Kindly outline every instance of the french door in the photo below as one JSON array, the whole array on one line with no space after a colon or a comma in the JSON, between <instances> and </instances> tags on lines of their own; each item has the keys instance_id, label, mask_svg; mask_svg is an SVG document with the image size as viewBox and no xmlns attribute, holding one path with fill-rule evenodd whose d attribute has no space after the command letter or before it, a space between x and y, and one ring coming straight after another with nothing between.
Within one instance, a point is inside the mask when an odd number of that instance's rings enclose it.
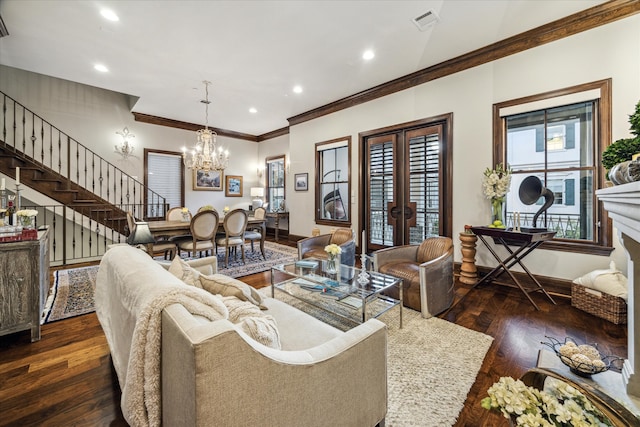
<instances>
[{"instance_id":1,"label":"french door","mask_svg":"<svg viewBox=\"0 0 640 427\"><path fill-rule=\"evenodd\" d=\"M429 236L444 235L451 236L451 199L449 189L451 184L450 151L450 140L446 121L410 128L406 128L378 135L365 136L363 140L364 158L367 159L363 176L368 177L364 180L364 226L367 233L367 247L372 251L385 247L420 243Z\"/></svg>"}]
</instances>

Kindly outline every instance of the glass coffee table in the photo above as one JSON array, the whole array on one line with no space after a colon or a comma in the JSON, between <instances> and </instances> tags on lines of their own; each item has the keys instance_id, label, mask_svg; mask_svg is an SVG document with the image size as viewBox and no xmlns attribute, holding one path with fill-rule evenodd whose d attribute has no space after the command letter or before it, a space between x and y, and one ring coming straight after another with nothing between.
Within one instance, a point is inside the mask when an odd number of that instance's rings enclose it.
<instances>
[{"instance_id":1,"label":"glass coffee table","mask_svg":"<svg viewBox=\"0 0 640 427\"><path fill-rule=\"evenodd\" d=\"M304 302L337 316L351 321L355 323L362 323L371 318L376 318L395 307L399 307L399 322L402 329L403 288L401 279L375 272L367 271L368 277L366 281L359 277L363 270L341 264L335 274L327 272L327 260L305 259L303 260L274 266L271 270L271 291L274 298L276 289ZM384 290L391 289L394 285L399 287L399 296L398 300L383 294Z\"/></svg>"}]
</instances>

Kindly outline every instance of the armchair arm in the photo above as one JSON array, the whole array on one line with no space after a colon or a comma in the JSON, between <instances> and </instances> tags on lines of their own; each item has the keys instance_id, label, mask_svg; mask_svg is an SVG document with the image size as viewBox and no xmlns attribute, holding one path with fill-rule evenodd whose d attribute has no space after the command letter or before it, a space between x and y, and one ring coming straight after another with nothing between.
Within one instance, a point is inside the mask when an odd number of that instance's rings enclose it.
<instances>
[{"instance_id":1,"label":"armchair arm","mask_svg":"<svg viewBox=\"0 0 640 427\"><path fill-rule=\"evenodd\" d=\"M307 252L312 249L322 249L330 243L331 234L324 234L326 235L315 236L299 240L297 243L298 249L298 258L302 259L305 252Z\"/></svg>"},{"instance_id":2,"label":"armchair arm","mask_svg":"<svg viewBox=\"0 0 640 427\"><path fill-rule=\"evenodd\" d=\"M390 247L373 252L374 260L374 268L376 272L382 266L391 262L396 262L399 260L404 260L410 262L416 262L419 245L406 245L402 246Z\"/></svg>"}]
</instances>

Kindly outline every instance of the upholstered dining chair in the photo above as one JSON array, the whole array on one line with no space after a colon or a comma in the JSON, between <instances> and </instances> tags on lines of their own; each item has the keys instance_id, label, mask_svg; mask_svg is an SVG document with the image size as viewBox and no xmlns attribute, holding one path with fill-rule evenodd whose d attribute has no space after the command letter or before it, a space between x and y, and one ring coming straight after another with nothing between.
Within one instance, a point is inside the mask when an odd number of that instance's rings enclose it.
<instances>
[{"instance_id":1,"label":"upholstered dining chair","mask_svg":"<svg viewBox=\"0 0 640 427\"><path fill-rule=\"evenodd\" d=\"M157 238L156 242L151 245L151 253L148 254L153 257L156 253L163 253L165 260L167 257L172 258L176 250L176 244L168 240L158 240ZM129 211L126 212L127 224L130 236L132 234L136 226L136 222L133 214ZM148 250L148 246L143 249Z\"/></svg>"},{"instance_id":2,"label":"upholstered dining chair","mask_svg":"<svg viewBox=\"0 0 640 427\"><path fill-rule=\"evenodd\" d=\"M216 239L217 245L225 248L225 266L229 266L229 256L232 248L236 249L240 246L242 253L242 262L245 263L245 250L244 246L245 240L244 234L245 234L248 218L247 213L242 209L235 209L225 215L223 225L225 233L225 237Z\"/></svg>"},{"instance_id":3,"label":"upholstered dining chair","mask_svg":"<svg viewBox=\"0 0 640 427\"><path fill-rule=\"evenodd\" d=\"M339 227L331 233L302 239L297 242L299 259L310 258L323 259L327 259L328 255L323 249L330 244L336 244L340 246L342 250L340 257L340 263L344 265L355 266L355 242L353 230L343 227Z\"/></svg>"},{"instance_id":4,"label":"upholstered dining chair","mask_svg":"<svg viewBox=\"0 0 640 427\"><path fill-rule=\"evenodd\" d=\"M259 239L260 243L260 250L264 259L266 260L266 256L264 250L263 228L253 227L251 229L246 231L244 235L245 239L251 241L251 248L252 252L255 252L254 246L254 242ZM255 209L254 214L254 218L258 220L264 220L266 215L266 210L261 207Z\"/></svg>"},{"instance_id":5,"label":"upholstered dining chair","mask_svg":"<svg viewBox=\"0 0 640 427\"><path fill-rule=\"evenodd\" d=\"M184 207L175 207L169 209L166 213L165 220L170 221L184 221L185 216L183 212ZM167 240L172 241L177 246L181 243L187 241L191 241L193 237L189 234L180 235L167 237ZM190 222L193 216L188 210L186 216Z\"/></svg>"},{"instance_id":6,"label":"upholstered dining chair","mask_svg":"<svg viewBox=\"0 0 640 427\"><path fill-rule=\"evenodd\" d=\"M428 318L437 315L452 306L454 294L453 256L453 243L451 238L440 236L426 238L420 245L409 245L386 248L373 252L375 271L402 279L404 305L421 312L422 317ZM385 293L394 298L399 299L399 289L393 288Z\"/></svg>"},{"instance_id":7,"label":"upholstered dining chair","mask_svg":"<svg viewBox=\"0 0 640 427\"><path fill-rule=\"evenodd\" d=\"M214 255L216 252L215 236L218 228L219 219L216 211L204 211L194 215L190 223L191 240L178 243L178 256L183 250L192 253L200 253L205 252L205 256L210 249Z\"/></svg>"}]
</instances>

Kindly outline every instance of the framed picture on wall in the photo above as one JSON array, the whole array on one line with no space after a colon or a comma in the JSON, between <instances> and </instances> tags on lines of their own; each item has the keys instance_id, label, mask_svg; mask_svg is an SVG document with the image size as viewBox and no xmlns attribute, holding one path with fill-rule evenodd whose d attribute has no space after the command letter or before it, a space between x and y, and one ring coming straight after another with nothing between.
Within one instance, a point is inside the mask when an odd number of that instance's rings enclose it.
<instances>
[{"instance_id":1,"label":"framed picture on wall","mask_svg":"<svg viewBox=\"0 0 640 427\"><path fill-rule=\"evenodd\" d=\"M223 171L206 171L198 169L194 169L193 174L193 190L212 191L222 191L223 179Z\"/></svg>"},{"instance_id":2,"label":"framed picture on wall","mask_svg":"<svg viewBox=\"0 0 640 427\"><path fill-rule=\"evenodd\" d=\"M295 179L295 190L298 191L307 191L308 189L308 173L300 173L294 175Z\"/></svg>"},{"instance_id":3,"label":"framed picture on wall","mask_svg":"<svg viewBox=\"0 0 640 427\"><path fill-rule=\"evenodd\" d=\"M227 175L226 178L225 197L242 197L243 193L243 176L235 176Z\"/></svg>"}]
</instances>

